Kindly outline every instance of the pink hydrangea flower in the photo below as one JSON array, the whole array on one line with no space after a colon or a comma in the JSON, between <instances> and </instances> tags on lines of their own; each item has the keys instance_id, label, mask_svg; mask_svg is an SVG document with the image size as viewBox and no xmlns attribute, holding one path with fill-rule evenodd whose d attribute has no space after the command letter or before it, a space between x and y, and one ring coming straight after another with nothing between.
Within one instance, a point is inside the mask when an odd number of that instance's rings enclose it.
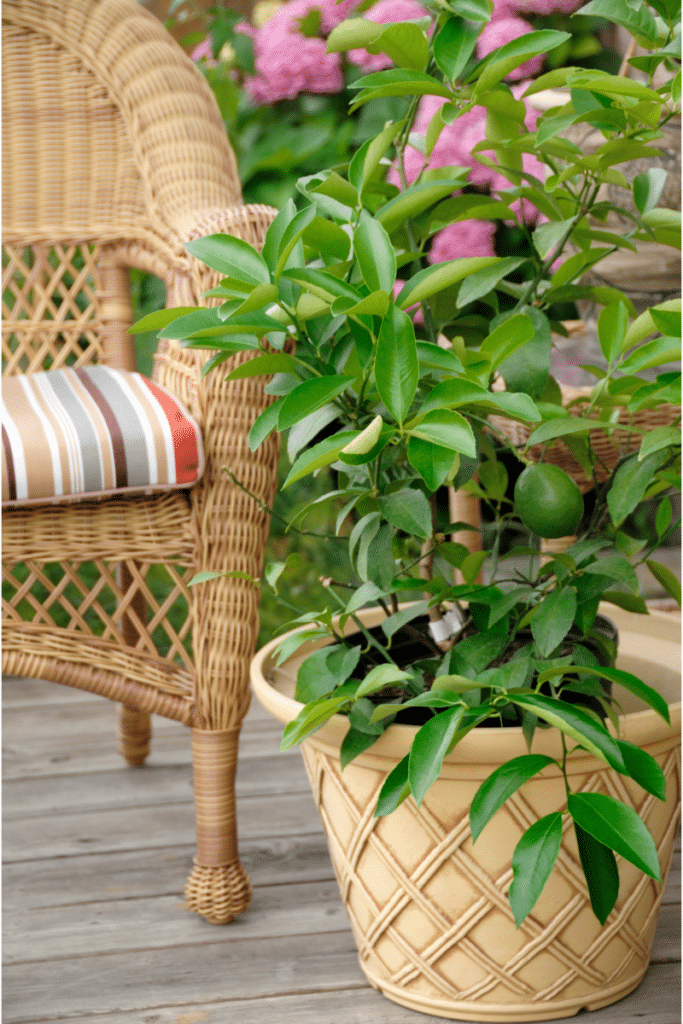
<instances>
[{"instance_id":1,"label":"pink hydrangea flower","mask_svg":"<svg viewBox=\"0 0 683 1024\"><path fill-rule=\"evenodd\" d=\"M256 75L246 77L245 84L253 101L259 104L270 104L285 99L294 99L300 92L331 93L342 91L344 84L341 69L341 61L338 54L327 54L325 41L318 38L307 38L297 33L283 33L281 37L262 40L256 37L255 56Z\"/></svg>"},{"instance_id":2,"label":"pink hydrangea flower","mask_svg":"<svg viewBox=\"0 0 683 1024\"><path fill-rule=\"evenodd\" d=\"M409 308L405 311L411 318L416 326L424 326L424 316L422 310L421 304L417 303ZM406 283L406 280L398 279L394 282L393 289L393 297L395 302L398 295Z\"/></svg>"},{"instance_id":3,"label":"pink hydrangea flower","mask_svg":"<svg viewBox=\"0 0 683 1024\"><path fill-rule=\"evenodd\" d=\"M471 152L472 148L485 137L486 125L486 110L481 107L475 107L452 125L445 125L429 159L429 167L436 168L451 165L470 167L470 183L480 186L489 185L494 172L477 161ZM446 102L443 98L425 95L420 102L413 130L424 135L434 114ZM404 158L407 182L411 185L422 168L425 157L412 147L408 146L405 151ZM392 168L386 177L389 182L401 187L400 177L396 169Z\"/></svg>"},{"instance_id":4,"label":"pink hydrangea flower","mask_svg":"<svg viewBox=\"0 0 683 1024\"><path fill-rule=\"evenodd\" d=\"M548 15L554 12L571 14L583 5L584 0L494 0L494 18L503 16L503 12L509 11L517 14Z\"/></svg>"},{"instance_id":5,"label":"pink hydrangea flower","mask_svg":"<svg viewBox=\"0 0 683 1024\"><path fill-rule=\"evenodd\" d=\"M205 60L209 66L215 67L218 63L213 57L211 42L210 38L208 36L191 51L190 56L193 61L197 62L201 60Z\"/></svg>"},{"instance_id":6,"label":"pink hydrangea flower","mask_svg":"<svg viewBox=\"0 0 683 1024\"><path fill-rule=\"evenodd\" d=\"M520 18L511 16L490 21L484 28L477 41L476 48L478 57L482 59L498 48L534 30L530 24ZM531 58L515 69L507 76L509 80L513 81L534 76L540 72L545 59L542 54Z\"/></svg>"},{"instance_id":7,"label":"pink hydrangea flower","mask_svg":"<svg viewBox=\"0 0 683 1024\"><path fill-rule=\"evenodd\" d=\"M495 255L493 240L496 228L493 222L478 220L468 220L449 225L441 231L434 237L428 257L429 263L434 264L464 257L491 256Z\"/></svg>"},{"instance_id":8,"label":"pink hydrangea flower","mask_svg":"<svg viewBox=\"0 0 683 1024\"><path fill-rule=\"evenodd\" d=\"M332 28L350 15L358 0L345 0L337 6L333 0L291 0L283 5L257 30L267 38L279 37L285 33L298 33L300 21L308 15L311 10L315 9L319 10L321 15L320 30L321 35L328 35Z\"/></svg>"},{"instance_id":9,"label":"pink hydrangea flower","mask_svg":"<svg viewBox=\"0 0 683 1024\"><path fill-rule=\"evenodd\" d=\"M378 24L385 24L410 20L423 17L429 12L416 0L381 0L368 11L364 12L361 16ZM361 67L368 73L383 70L393 66L392 60L386 55L382 53L376 55L370 54L362 47L348 52L347 57L350 62Z\"/></svg>"}]
</instances>

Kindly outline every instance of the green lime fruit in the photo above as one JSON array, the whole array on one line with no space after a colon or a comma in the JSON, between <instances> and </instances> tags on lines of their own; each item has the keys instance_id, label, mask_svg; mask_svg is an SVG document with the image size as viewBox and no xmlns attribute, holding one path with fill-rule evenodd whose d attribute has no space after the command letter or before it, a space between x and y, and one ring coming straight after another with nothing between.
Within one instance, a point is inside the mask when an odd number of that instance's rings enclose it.
<instances>
[{"instance_id":1,"label":"green lime fruit","mask_svg":"<svg viewBox=\"0 0 683 1024\"><path fill-rule=\"evenodd\" d=\"M514 493L515 511L525 526L539 537L550 539L573 535L582 519L584 508L582 494L574 480L561 468L549 464L537 463L525 468L516 482Z\"/></svg>"}]
</instances>

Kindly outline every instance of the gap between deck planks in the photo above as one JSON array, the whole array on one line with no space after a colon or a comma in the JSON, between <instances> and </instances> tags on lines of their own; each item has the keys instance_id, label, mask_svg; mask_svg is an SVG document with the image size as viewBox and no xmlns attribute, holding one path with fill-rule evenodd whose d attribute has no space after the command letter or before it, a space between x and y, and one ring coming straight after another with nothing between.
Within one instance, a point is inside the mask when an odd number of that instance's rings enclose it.
<instances>
[{"instance_id":1,"label":"gap between deck planks","mask_svg":"<svg viewBox=\"0 0 683 1024\"><path fill-rule=\"evenodd\" d=\"M78 691L29 680L8 680L5 691L4 731L6 739L4 913L5 937L4 1024L77 1024L310 1024L437 1024L439 1019L399 1008L371 990L359 969L356 953L299 755L279 753L280 727L254 704L245 723L238 776L238 813L241 855L255 887L250 910L225 928L216 929L185 909L180 895L192 853L193 825L189 738L184 727L155 717L153 752L147 769L123 768L115 750L113 705ZM674 1024L680 1020L680 853L674 859L648 975L635 994L586 1018L588 1024Z\"/></svg>"}]
</instances>

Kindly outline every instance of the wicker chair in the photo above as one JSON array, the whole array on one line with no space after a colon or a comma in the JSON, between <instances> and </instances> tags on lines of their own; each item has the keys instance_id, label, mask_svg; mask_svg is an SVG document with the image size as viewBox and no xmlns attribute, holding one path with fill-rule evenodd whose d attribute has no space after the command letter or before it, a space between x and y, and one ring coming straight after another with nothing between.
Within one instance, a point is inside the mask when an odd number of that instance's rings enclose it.
<instances>
[{"instance_id":1,"label":"wicker chair","mask_svg":"<svg viewBox=\"0 0 683 1024\"><path fill-rule=\"evenodd\" d=\"M150 712L178 720L192 729L198 852L185 894L191 907L213 923L225 923L249 904L250 886L237 854L234 783L240 723L249 705L248 666L257 634L257 591L249 582L225 579L189 589L186 582L200 569L235 569L259 576L269 522L262 505L229 482L224 465L268 506L276 484L277 442L265 443L254 456L247 447L247 430L270 400L252 378L225 385L220 374L200 375L207 355L164 340L156 351L154 379L178 396L199 423L205 440L206 469L200 483L188 491L11 508L3 518L3 670L11 675L42 678L96 693L119 702L119 749L130 765L142 764L149 750ZM166 283L167 306L192 305L219 279L185 252L184 241L221 231L260 245L275 211L263 206L243 206L235 161L212 93L200 73L156 19L133 0L3 0L3 360L7 374L99 362L121 369L135 368L128 268L152 272Z\"/></svg>"}]
</instances>

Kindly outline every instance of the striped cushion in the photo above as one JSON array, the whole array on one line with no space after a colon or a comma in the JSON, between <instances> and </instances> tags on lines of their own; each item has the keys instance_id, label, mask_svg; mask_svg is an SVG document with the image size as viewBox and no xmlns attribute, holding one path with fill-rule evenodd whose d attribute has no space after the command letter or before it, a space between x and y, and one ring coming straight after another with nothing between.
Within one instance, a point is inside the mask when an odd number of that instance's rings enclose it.
<instances>
[{"instance_id":1,"label":"striped cushion","mask_svg":"<svg viewBox=\"0 0 683 1024\"><path fill-rule=\"evenodd\" d=\"M8 377L3 380L2 438L3 442L2 485L3 506L56 502L134 492L149 493L194 485L205 468L202 441L198 425L173 395L138 373L116 370L100 365Z\"/></svg>"}]
</instances>

